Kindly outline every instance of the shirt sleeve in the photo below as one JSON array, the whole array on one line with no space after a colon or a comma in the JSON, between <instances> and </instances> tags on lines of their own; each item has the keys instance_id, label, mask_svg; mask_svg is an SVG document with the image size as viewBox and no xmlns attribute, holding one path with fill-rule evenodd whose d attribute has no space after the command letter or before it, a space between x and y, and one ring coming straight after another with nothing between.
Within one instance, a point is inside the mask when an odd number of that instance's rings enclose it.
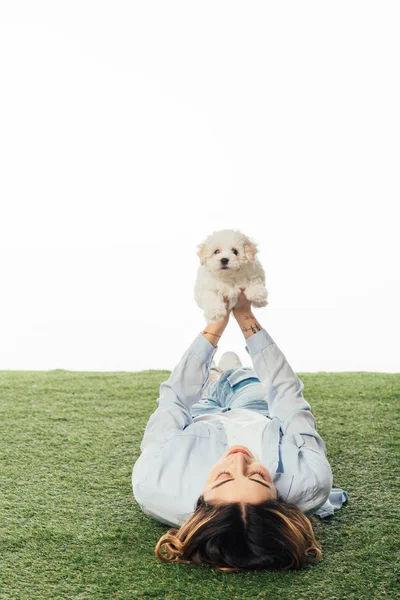
<instances>
[{"instance_id":1,"label":"shirt sleeve","mask_svg":"<svg viewBox=\"0 0 400 600\"><path fill-rule=\"evenodd\" d=\"M156 401L159 406L149 418L140 447L142 452L152 444L162 444L174 433L178 430L182 430L192 423L191 406L201 399L203 391L209 380L209 370L213 357L217 350L202 333L199 333L182 357L165 382L161 383L159 397Z\"/></svg>"},{"instance_id":2,"label":"shirt sleeve","mask_svg":"<svg viewBox=\"0 0 400 600\"><path fill-rule=\"evenodd\" d=\"M289 500L294 502L306 513L312 513L321 508L329 498L333 483L333 476L331 467L327 458L326 445L316 430L316 421L311 411L310 405L303 397L304 384L295 373L288 362L285 356L265 329L262 329L247 339L246 350L250 355L257 375L265 390L265 396L268 403L271 418L277 417L280 421L280 426L283 433L282 443L291 443L297 446L297 459L293 461L292 466L295 470L293 474L293 487L290 491Z\"/></svg>"}]
</instances>

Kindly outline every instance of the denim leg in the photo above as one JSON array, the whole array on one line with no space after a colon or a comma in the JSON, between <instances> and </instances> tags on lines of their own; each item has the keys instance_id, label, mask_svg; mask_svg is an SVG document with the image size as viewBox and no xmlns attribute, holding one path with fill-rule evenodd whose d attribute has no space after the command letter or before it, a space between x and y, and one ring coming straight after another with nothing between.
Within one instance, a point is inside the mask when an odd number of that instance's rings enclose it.
<instances>
[{"instance_id":1,"label":"denim leg","mask_svg":"<svg viewBox=\"0 0 400 600\"><path fill-rule=\"evenodd\" d=\"M225 401L225 406L228 410L233 409L239 409L244 408L248 410L253 410L262 414L268 417L269 415L268 405L265 396L265 392L262 385L253 368L254 367L243 367L235 370L231 370L226 380Z\"/></svg>"},{"instance_id":2,"label":"denim leg","mask_svg":"<svg viewBox=\"0 0 400 600\"><path fill-rule=\"evenodd\" d=\"M204 390L205 394L200 400L191 407L191 411L192 417L207 413L217 412L221 412L222 408L218 401L218 394L216 390L219 380L216 380L208 384Z\"/></svg>"},{"instance_id":3,"label":"denim leg","mask_svg":"<svg viewBox=\"0 0 400 600\"><path fill-rule=\"evenodd\" d=\"M208 388L208 394L192 406L192 416L208 413L223 413L235 408L244 408L257 411L265 416L269 416L268 405L266 401L263 388L252 367L242 367L239 369L229 369L224 371L221 375L219 379L211 383ZM240 380L237 384L233 383L236 380Z\"/></svg>"}]
</instances>

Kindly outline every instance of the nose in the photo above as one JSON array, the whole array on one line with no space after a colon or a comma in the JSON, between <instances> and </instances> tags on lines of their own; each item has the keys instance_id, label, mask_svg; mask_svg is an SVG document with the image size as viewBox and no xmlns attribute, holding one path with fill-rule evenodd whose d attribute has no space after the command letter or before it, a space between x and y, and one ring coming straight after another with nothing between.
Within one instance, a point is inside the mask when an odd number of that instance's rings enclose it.
<instances>
[{"instance_id":1,"label":"nose","mask_svg":"<svg viewBox=\"0 0 400 600\"><path fill-rule=\"evenodd\" d=\"M229 261L229 259L227 258L222 258L221 261L222 264L226 265Z\"/></svg>"},{"instance_id":2,"label":"nose","mask_svg":"<svg viewBox=\"0 0 400 600\"><path fill-rule=\"evenodd\" d=\"M240 452L238 452L231 455L232 460L232 465L237 471L238 472L244 474L247 470L248 465L251 459L244 454Z\"/></svg>"}]
</instances>

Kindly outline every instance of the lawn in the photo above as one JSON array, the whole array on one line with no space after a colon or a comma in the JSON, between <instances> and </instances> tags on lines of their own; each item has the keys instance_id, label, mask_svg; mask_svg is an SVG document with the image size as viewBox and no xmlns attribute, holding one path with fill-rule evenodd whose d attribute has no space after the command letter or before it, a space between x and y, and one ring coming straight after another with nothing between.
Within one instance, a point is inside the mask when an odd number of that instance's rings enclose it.
<instances>
[{"instance_id":1,"label":"lawn","mask_svg":"<svg viewBox=\"0 0 400 600\"><path fill-rule=\"evenodd\" d=\"M312 519L323 553L323 562L303 571L243 573L224 573L201 566L159 563L154 554L154 545L167 527L143 514L135 503L131 486L131 471L139 453L139 445L147 419L155 409L160 383L168 378L169 371L103 373L56 370L46 372L0 371L0 514L1 530L0 563L0 599L92 599L244 600L257 599L367 600L399 597L399 531L400 515L398 494L400 374L362 373L297 373L305 385L303 393L316 418L318 431L325 441L334 475L334 486L348 491L350 501L329 520Z\"/></svg>"}]
</instances>

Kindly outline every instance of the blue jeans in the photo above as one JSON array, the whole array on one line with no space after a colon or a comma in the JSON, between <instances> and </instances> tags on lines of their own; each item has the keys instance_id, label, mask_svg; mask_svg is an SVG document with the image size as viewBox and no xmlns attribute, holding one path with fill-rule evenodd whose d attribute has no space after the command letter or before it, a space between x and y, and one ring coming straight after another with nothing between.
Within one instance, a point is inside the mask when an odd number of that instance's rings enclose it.
<instances>
[{"instance_id":1,"label":"blue jeans","mask_svg":"<svg viewBox=\"0 0 400 600\"><path fill-rule=\"evenodd\" d=\"M214 381L207 386L204 391L205 394L200 401L194 404L191 409L192 417L207 413L223 413L233 409L243 408L257 411L265 416L269 417L268 405L266 399L266 394L261 383L252 367L241 367L237 369L229 369L224 371L218 380Z\"/></svg>"}]
</instances>

